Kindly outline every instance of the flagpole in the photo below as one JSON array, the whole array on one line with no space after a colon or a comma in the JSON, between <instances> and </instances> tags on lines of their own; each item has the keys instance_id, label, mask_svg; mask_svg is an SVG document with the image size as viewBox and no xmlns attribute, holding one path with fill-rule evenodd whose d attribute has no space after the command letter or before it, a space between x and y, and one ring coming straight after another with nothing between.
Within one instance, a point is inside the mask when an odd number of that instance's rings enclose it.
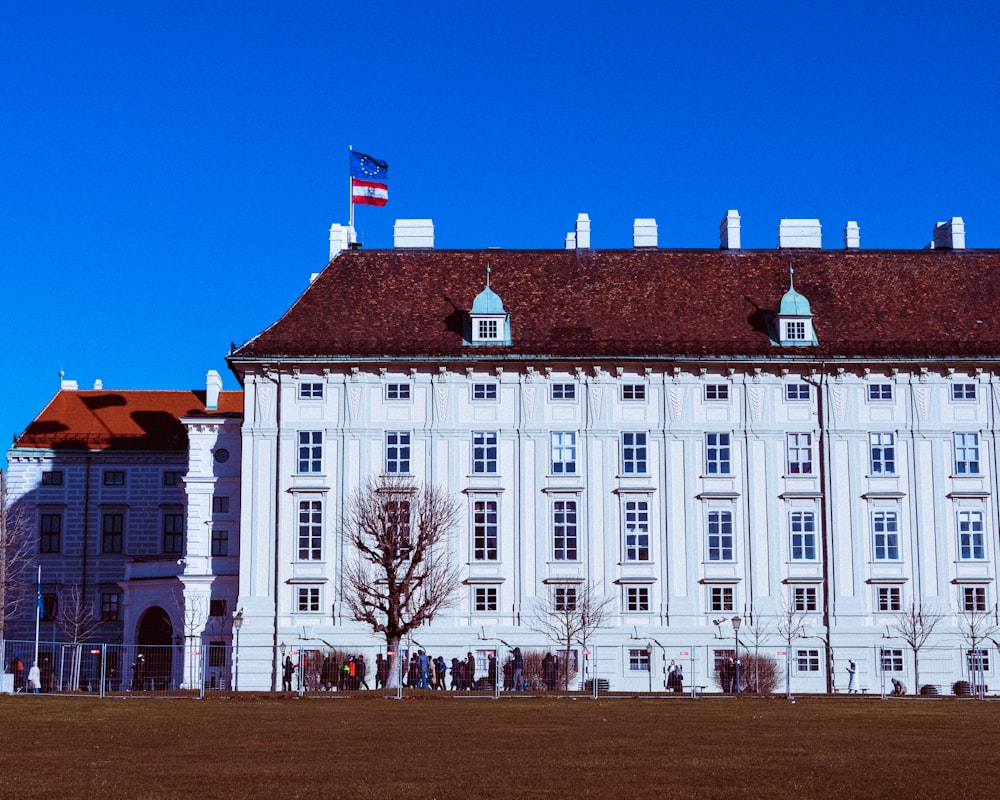
<instances>
[{"instance_id":1,"label":"flagpole","mask_svg":"<svg viewBox=\"0 0 1000 800\"><path fill-rule=\"evenodd\" d=\"M37 573L36 620L35 631L34 654L33 666L38 663L39 651L40 619L44 605L42 593L41 589L42 585L41 580L41 567L39 564Z\"/></svg>"},{"instance_id":2,"label":"flagpole","mask_svg":"<svg viewBox=\"0 0 1000 800\"><path fill-rule=\"evenodd\" d=\"M351 176L350 161L350 154L353 150L353 146L349 144L349 222L348 245L353 244L355 240L354 223L353 181Z\"/></svg>"}]
</instances>

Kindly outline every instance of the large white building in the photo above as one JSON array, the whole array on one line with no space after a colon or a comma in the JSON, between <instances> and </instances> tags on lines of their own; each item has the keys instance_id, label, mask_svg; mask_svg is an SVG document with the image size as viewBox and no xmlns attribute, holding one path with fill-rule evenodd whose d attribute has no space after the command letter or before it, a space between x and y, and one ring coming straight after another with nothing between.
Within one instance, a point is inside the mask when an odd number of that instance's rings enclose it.
<instances>
[{"instance_id":1,"label":"large white building","mask_svg":"<svg viewBox=\"0 0 1000 800\"><path fill-rule=\"evenodd\" d=\"M851 657L867 669L911 674L909 650L892 628L906 609L922 604L945 615L929 644L953 647L956 656L921 669L921 682L944 684L963 676L962 631L970 615L996 616L998 521L997 415L1000 410L1000 252L966 249L961 218L934 227L934 245L922 250L863 251L856 224L847 224L843 248L823 249L816 220L782 220L774 250L741 250L739 216L733 211L722 221L719 250L660 249L655 221L636 220L633 250L591 250L589 220L582 214L562 251L437 250L430 221L399 221L394 250L346 249L347 230L333 226L330 262L282 318L228 356L243 389L241 442L194 435L205 422L187 423L192 456L187 476L186 559L205 548L192 529L202 523L220 448L239 461L239 594L226 589L227 613L242 611L240 688L275 687L279 645L376 653L385 643L349 618L342 569L349 557L338 525L350 495L371 476L406 475L460 498L464 519L451 538L451 556L464 575L461 597L418 636L421 646L449 657L502 642L533 648L553 647L532 625L539 597L592 585L615 599L612 623L595 637L596 671L618 689L641 689L661 680L656 653L692 660L705 685L713 657L732 641L731 616L772 630L791 612L808 618L808 637L792 643L792 661L801 689L828 690ZM200 558L197 574L211 577L213 562ZM12 476L21 453L11 450ZM134 636L135 615L122 635Z\"/></svg>"}]
</instances>

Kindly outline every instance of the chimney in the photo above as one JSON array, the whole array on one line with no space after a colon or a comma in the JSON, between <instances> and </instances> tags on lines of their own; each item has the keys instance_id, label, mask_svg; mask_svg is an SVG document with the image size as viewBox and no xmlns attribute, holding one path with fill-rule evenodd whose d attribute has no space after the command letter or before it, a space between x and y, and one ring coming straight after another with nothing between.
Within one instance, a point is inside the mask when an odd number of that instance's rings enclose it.
<instances>
[{"instance_id":1,"label":"chimney","mask_svg":"<svg viewBox=\"0 0 1000 800\"><path fill-rule=\"evenodd\" d=\"M78 390L78 384L76 380L68 379L64 377L65 374L61 369L59 373L60 381L60 390L74 391Z\"/></svg>"},{"instance_id":2,"label":"chimney","mask_svg":"<svg viewBox=\"0 0 1000 800\"><path fill-rule=\"evenodd\" d=\"M590 249L590 221L589 216L585 213L579 213L575 225L576 235L575 239L577 249Z\"/></svg>"},{"instance_id":3,"label":"chimney","mask_svg":"<svg viewBox=\"0 0 1000 800\"><path fill-rule=\"evenodd\" d=\"M633 226L633 244L634 248L654 248L658 247L658 227L655 219L651 218L635 218Z\"/></svg>"},{"instance_id":4,"label":"chimney","mask_svg":"<svg viewBox=\"0 0 1000 800\"><path fill-rule=\"evenodd\" d=\"M330 253L329 257L331 261L341 252L349 248L350 243L352 239L350 226L334 223L330 229Z\"/></svg>"},{"instance_id":5,"label":"chimney","mask_svg":"<svg viewBox=\"0 0 1000 800\"><path fill-rule=\"evenodd\" d=\"M722 221L719 228L721 249L733 249L737 250L741 248L741 227L740 216L737 210L729 210L726 216Z\"/></svg>"},{"instance_id":6,"label":"chimney","mask_svg":"<svg viewBox=\"0 0 1000 800\"><path fill-rule=\"evenodd\" d=\"M781 219L779 227L778 248L822 248L820 220L816 219Z\"/></svg>"},{"instance_id":7,"label":"chimney","mask_svg":"<svg viewBox=\"0 0 1000 800\"><path fill-rule=\"evenodd\" d=\"M844 245L846 249L856 249L860 248L860 229L856 221L847 221L844 231Z\"/></svg>"},{"instance_id":8,"label":"chimney","mask_svg":"<svg viewBox=\"0 0 1000 800\"><path fill-rule=\"evenodd\" d=\"M953 217L947 222L938 222L934 229L933 236L933 249L965 249L965 229L962 217Z\"/></svg>"},{"instance_id":9,"label":"chimney","mask_svg":"<svg viewBox=\"0 0 1000 800\"><path fill-rule=\"evenodd\" d=\"M570 250L576 249L576 233L571 231L567 233L565 240L565 249Z\"/></svg>"},{"instance_id":10,"label":"chimney","mask_svg":"<svg viewBox=\"0 0 1000 800\"><path fill-rule=\"evenodd\" d=\"M96 379L94 383L93 388L95 391L99 391L103 390L103 381L100 379Z\"/></svg>"},{"instance_id":11,"label":"chimney","mask_svg":"<svg viewBox=\"0 0 1000 800\"><path fill-rule=\"evenodd\" d=\"M222 389L222 380L220 374L215 370L209 370L206 376L206 395L205 406L206 410L217 410L218 406L219 396Z\"/></svg>"},{"instance_id":12,"label":"chimney","mask_svg":"<svg viewBox=\"0 0 1000 800\"><path fill-rule=\"evenodd\" d=\"M432 219L396 219L394 227L394 247L399 249L412 248L434 248L434 228Z\"/></svg>"}]
</instances>

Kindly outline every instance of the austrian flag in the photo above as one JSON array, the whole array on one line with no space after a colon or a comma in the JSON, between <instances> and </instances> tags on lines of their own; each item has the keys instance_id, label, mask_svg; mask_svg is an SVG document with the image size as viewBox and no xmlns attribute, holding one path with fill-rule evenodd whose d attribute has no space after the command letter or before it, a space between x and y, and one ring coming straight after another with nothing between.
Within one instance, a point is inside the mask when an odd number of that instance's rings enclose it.
<instances>
[{"instance_id":1,"label":"austrian flag","mask_svg":"<svg viewBox=\"0 0 1000 800\"><path fill-rule=\"evenodd\" d=\"M353 150L350 153L350 167L352 198L352 203L379 206L384 206L388 200L387 177L388 166L386 162Z\"/></svg>"}]
</instances>

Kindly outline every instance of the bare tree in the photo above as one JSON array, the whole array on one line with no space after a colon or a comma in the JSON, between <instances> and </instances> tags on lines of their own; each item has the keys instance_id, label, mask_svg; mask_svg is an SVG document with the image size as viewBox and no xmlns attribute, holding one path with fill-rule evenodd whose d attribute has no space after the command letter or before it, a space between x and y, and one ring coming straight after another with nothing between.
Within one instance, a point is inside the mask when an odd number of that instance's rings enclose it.
<instances>
[{"instance_id":1,"label":"bare tree","mask_svg":"<svg viewBox=\"0 0 1000 800\"><path fill-rule=\"evenodd\" d=\"M568 691L570 671L568 662L573 643L580 643L586 656L587 643L595 632L607 624L613 609L613 598L602 594L589 582L584 584L554 587L544 596L535 601L531 628L546 635L562 649L568 667L564 672L564 690Z\"/></svg>"},{"instance_id":2,"label":"bare tree","mask_svg":"<svg viewBox=\"0 0 1000 800\"><path fill-rule=\"evenodd\" d=\"M808 624L808 620L806 612L796 610L794 605L784 600L779 611L777 622L777 632L786 646L785 663L785 682L787 699L792 699L790 684L790 674L791 652L793 640L805 637L805 629Z\"/></svg>"},{"instance_id":3,"label":"bare tree","mask_svg":"<svg viewBox=\"0 0 1000 800\"><path fill-rule=\"evenodd\" d=\"M30 594L29 590L30 581L27 575L33 553L28 516L24 504L12 501L8 491L7 470L0 470L0 640L4 637L7 618L15 616L19 606Z\"/></svg>"},{"instance_id":4,"label":"bare tree","mask_svg":"<svg viewBox=\"0 0 1000 800\"><path fill-rule=\"evenodd\" d=\"M968 668L974 693L982 699L985 695L984 672L984 655L981 645L1000 629L997 620L997 609L995 605L993 609L966 609L960 612L959 631L962 638L970 647L966 655Z\"/></svg>"},{"instance_id":5,"label":"bare tree","mask_svg":"<svg viewBox=\"0 0 1000 800\"><path fill-rule=\"evenodd\" d=\"M386 688L396 688L399 678L398 658L401 640L453 604L460 581L459 571L452 563L448 550L448 536L460 517L458 504L440 489L419 486L407 479L398 477L372 478L348 500L341 532L349 549L344 570L345 600L354 620L364 623L385 636L390 660Z\"/></svg>"},{"instance_id":6,"label":"bare tree","mask_svg":"<svg viewBox=\"0 0 1000 800\"><path fill-rule=\"evenodd\" d=\"M940 613L930 609L922 602L918 604L911 604L910 609L901 612L895 624L890 627L906 642L913 652L915 693L920 694L921 689L919 678L919 652L944 616Z\"/></svg>"},{"instance_id":7,"label":"bare tree","mask_svg":"<svg viewBox=\"0 0 1000 800\"><path fill-rule=\"evenodd\" d=\"M84 591L79 584L74 583L60 593L58 613L55 618L55 625L65 639L70 643L68 647L70 654L68 685L73 689L79 688L82 663L83 643L96 632L102 622L94 598L88 599ZM60 683L62 680L62 672L60 672Z\"/></svg>"},{"instance_id":8,"label":"bare tree","mask_svg":"<svg viewBox=\"0 0 1000 800\"><path fill-rule=\"evenodd\" d=\"M777 682L776 668L768 656L761 657L759 652L760 646L771 636L771 627L769 622L751 607L748 611L741 629L744 633L743 640L746 645L753 645L753 655L747 654L747 658L752 660L752 664L744 665L742 672L746 687L754 693L772 693Z\"/></svg>"}]
</instances>

